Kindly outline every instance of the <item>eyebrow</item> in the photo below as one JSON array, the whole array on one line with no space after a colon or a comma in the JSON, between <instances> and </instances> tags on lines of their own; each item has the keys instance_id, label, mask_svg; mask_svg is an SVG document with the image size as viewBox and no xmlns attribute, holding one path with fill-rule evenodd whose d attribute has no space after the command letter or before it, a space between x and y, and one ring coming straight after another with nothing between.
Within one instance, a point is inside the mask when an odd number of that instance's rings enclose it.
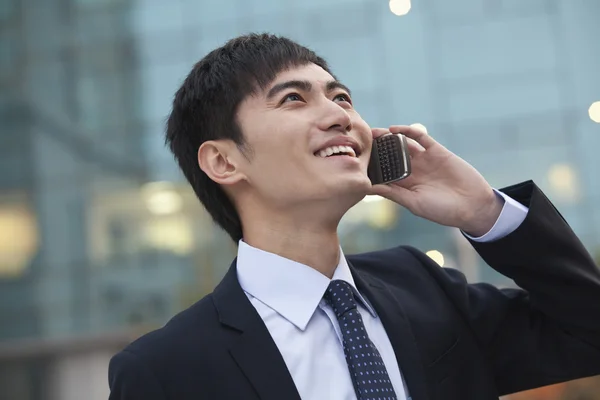
<instances>
[{"instance_id":1,"label":"eyebrow","mask_svg":"<svg viewBox=\"0 0 600 400\"><path fill-rule=\"evenodd\" d=\"M299 90L308 92L312 90L312 85L309 81L301 80L291 80L289 81L283 82L275 85L269 90L266 97L269 100L276 96L276 95L285 90L291 88L295 88ZM336 80L327 81L325 89L327 93L331 92L336 89L341 89L345 91L351 96L351 92L347 86Z\"/></svg>"}]
</instances>

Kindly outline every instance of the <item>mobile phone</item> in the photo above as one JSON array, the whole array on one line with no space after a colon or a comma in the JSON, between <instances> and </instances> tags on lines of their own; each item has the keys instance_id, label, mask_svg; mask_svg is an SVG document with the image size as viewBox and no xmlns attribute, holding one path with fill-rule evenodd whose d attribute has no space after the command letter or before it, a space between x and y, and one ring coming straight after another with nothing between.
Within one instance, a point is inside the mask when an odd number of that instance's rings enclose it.
<instances>
[{"instance_id":1,"label":"mobile phone","mask_svg":"<svg viewBox=\"0 0 600 400\"><path fill-rule=\"evenodd\" d=\"M410 156L406 137L401 134L395 134L389 133L378 137L373 142L370 159L368 167L368 175L373 185L390 183L404 179L410 175L411 171Z\"/></svg>"}]
</instances>

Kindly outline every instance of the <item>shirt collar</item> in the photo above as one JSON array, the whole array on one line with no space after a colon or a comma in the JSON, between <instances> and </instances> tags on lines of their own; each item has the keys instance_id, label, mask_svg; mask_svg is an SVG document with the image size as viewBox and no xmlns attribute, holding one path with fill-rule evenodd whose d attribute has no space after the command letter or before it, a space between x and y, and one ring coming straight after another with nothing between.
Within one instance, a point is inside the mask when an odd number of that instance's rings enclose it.
<instances>
[{"instance_id":1,"label":"shirt collar","mask_svg":"<svg viewBox=\"0 0 600 400\"><path fill-rule=\"evenodd\" d=\"M237 274L239 282L243 290L269 307L300 329L304 331L321 300L331 280L311 267L253 247L240 240L237 257ZM332 279L337 280L343 280L350 284L356 297L375 318L376 314L372 307L358 291L345 256L340 247L340 258Z\"/></svg>"}]
</instances>

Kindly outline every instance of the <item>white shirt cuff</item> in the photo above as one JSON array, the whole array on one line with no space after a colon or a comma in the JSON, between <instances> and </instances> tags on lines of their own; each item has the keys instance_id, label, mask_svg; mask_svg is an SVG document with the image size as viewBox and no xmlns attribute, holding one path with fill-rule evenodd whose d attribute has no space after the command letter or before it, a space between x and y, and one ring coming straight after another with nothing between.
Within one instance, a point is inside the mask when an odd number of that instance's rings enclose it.
<instances>
[{"instance_id":1,"label":"white shirt cuff","mask_svg":"<svg viewBox=\"0 0 600 400\"><path fill-rule=\"evenodd\" d=\"M477 242L491 242L503 238L516 230L526 218L529 209L505 194L495 189L494 188L495 193L504 199L504 206L497 220L492 228L485 235L475 238L463 232L464 235L470 239Z\"/></svg>"}]
</instances>

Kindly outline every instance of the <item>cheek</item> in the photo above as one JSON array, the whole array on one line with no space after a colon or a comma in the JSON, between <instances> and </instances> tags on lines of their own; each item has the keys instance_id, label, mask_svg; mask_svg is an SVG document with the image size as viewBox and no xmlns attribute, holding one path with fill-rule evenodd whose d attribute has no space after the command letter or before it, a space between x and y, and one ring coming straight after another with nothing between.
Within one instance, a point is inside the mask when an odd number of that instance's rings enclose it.
<instances>
[{"instance_id":1,"label":"cheek","mask_svg":"<svg viewBox=\"0 0 600 400\"><path fill-rule=\"evenodd\" d=\"M282 160L293 160L305 155L308 149L308 139L306 131L299 129L300 124L295 124L291 118L274 124L265 124L263 130L254 136L253 143L257 159L262 164L268 164L275 161L279 162Z\"/></svg>"},{"instance_id":2,"label":"cheek","mask_svg":"<svg viewBox=\"0 0 600 400\"><path fill-rule=\"evenodd\" d=\"M324 186L318 183L322 180L321 173L310 160L294 152L285 152L277 150L273 150L270 154L264 154L262 160L252 167L252 185L257 192L262 194L265 198L269 198L274 201L281 201L288 202L298 198L311 197L310 193L314 191L316 187Z\"/></svg>"},{"instance_id":3,"label":"cheek","mask_svg":"<svg viewBox=\"0 0 600 400\"><path fill-rule=\"evenodd\" d=\"M370 126L359 116L361 115L356 114L356 118L353 122L354 127L361 137L362 140L370 141L372 139L372 135Z\"/></svg>"},{"instance_id":4,"label":"cheek","mask_svg":"<svg viewBox=\"0 0 600 400\"><path fill-rule=\"evenodd\" d=\"M299 186L303 186L302 181L309 181L315 177L311 178L312 161L308 154L308 145L298 138L283 137L283 132L272 132L272 134L255 142L254 153L254 158L250 164L252 180L256 186L267 190L271 189L293 191Z\"/></svg>"}]
</instances>

